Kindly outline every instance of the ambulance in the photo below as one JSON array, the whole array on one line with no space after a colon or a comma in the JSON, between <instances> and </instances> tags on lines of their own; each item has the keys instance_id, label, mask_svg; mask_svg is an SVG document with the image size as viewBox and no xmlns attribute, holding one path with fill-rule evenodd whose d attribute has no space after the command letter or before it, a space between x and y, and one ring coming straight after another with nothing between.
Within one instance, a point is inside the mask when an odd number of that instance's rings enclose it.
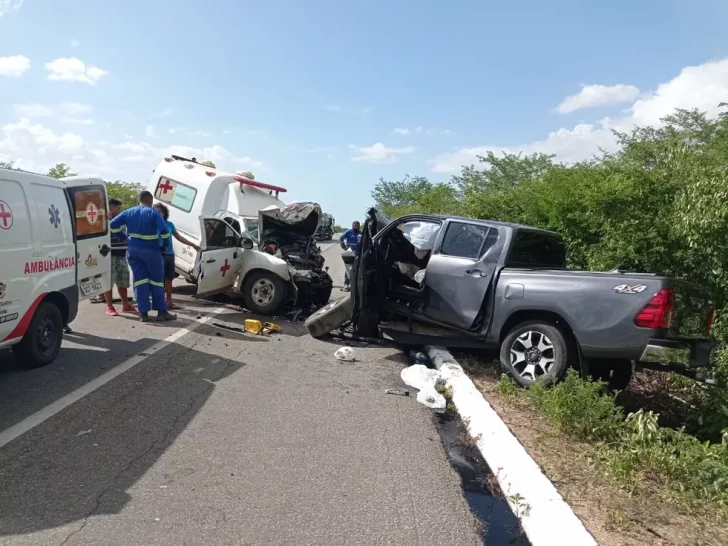
<instances>
[{"instance_id":1,"label":"ambulance","mask_svg":"<svg viewBox=\"0 0 728 546\"><path fill-rule=\"evenodd\" d=\"M107 195L104 181L96 178L74 177L56 179L23 171L0 168L0 348L11 347L21 365L30 369L51 363L57 356L61 348L64 327L76 318L79 302L110 290L110 237L107 215Z\"/></svg>"},{"instance_id":2,"label":"ambulance","mask_svg":"<svg viewBox=\"0 0 728 546\"><path fill-rule=\"evenodd\" d=\"M314 243L306 243L317 229L323 215L318 205L295 209L306 211L306 219L297 217L293 224L278 221L274 212L292 209L280 200L279 195L288 191L281 187L263 183L241 175L222 171L192 159L172 155L161 160L150 177L147 188L154 196L156 202L162 202L168 207L170 220L184 237L199 244L201 253L173 238L176 273L190 283L197 284L197 297L227 292L242 295L248 310L265 315L274 315L280 312L286 303L327 303L332 284L329 274L323 269L323 259ZM262 251L263 224L279 226L278 252L273 254Z\"/></svg>"}]
</instances>

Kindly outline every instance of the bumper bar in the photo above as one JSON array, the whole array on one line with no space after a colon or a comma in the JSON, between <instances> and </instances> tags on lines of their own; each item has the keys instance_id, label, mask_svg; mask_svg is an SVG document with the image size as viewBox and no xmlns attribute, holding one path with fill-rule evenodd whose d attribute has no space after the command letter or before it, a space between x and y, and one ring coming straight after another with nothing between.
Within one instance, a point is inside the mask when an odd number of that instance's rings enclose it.
<instances>
[{"instance_id":1,"label":"bumper bar","mask_svg":"<svg viewBox=\"0 0 728 546\"><path fill-rule=\"evenodd\" d=\"M676 365L691 368L706 367L710 365L711 355L716 345L714 341L710 340L705 340L685 342L666 340L651 339L645 348L639 361L645 363L649 363L667 366Z\"/></svg>"}]
</instances>

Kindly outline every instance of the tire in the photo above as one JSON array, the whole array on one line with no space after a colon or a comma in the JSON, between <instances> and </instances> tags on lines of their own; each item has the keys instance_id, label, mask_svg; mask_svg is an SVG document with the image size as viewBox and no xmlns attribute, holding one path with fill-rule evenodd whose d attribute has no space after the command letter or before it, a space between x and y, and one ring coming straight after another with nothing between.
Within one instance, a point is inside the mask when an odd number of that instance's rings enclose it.
<instances>
[{"instance_id":1,"label":"tire","mask_svg":"<svg viewBox=\"0 0 728 546\"><path fill-rule=\"evenodd\" d=\"M326 306L329 302L333 288L333 282L332 280L328 287L320 291L316 296L317 296L314 302L313 302L317 307L322 306L320 307Z\"/></svg>"},{"instance_id":2,"label":"tire","mask_svg":"<svg viewBox=\"0 0 728 546\"><path fill-rule=\"evenodd\" d=\"M537 381L555 383L564 376L571 360L571 351L562 330L550 323L537 320L530 320L519 324L510 331L501 344L500 359L504 371L518 384L523 387L530 387Z\"/></svg>"},{"instance_id":3,"label":"tire","mask_svg":"<svg viewBox=\"0 0 728 546\"><path fill-rule=\"evenodd\" d=\"M305 322L305 326L312 337L317 338L323 337L339 327L351 318L353 307L352 297L346 297L330 303L320 309L310 316Z\"/></svg>"},{"instance_id":4,"label":"tire","mask_svg":"<svg viewBox=\"0 0 728 546\"><path fill-rule=\"evenodd\" d=\"M63 337L63 319L60 309L53 303L47 301L40 304L36 310L27 331L21 341L13 347L16 358L23 368L30 369L41 367L49 364L55 360L60 350Z\"/></svg>"},{"instance_id":5,"label":"tire","mask_svg":"<svg viewBox=\"0 0 728 546\"><path fill-rule=\"evenodd\" d=\"M632 361L625 359L593 359L589 361L589 372L593 379L605 382L610 391L622 391L627 388L631 380L633 371Z\"/></svg>"},{"instance_id":6,"label":"tire","mask_svg":"<svg viewBox=\"0 0 728 546\"><path fill-rule=\"evenodd\" d=\"M258 314L269 316L274 315L281 311L286 299L288 291L285 282L275 274L263 271L258 271L249 275L245 281L243 289L243 297L247 308L251 311Z\"/></svg>"}]
</instances>

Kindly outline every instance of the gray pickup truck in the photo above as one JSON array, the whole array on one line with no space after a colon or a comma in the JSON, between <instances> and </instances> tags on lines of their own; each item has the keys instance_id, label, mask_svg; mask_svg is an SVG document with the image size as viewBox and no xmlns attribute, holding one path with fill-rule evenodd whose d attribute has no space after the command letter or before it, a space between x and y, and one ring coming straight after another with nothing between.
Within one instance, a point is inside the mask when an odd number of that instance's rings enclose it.
<instances>
[{"instance_id":1,"label":"gray pickup truck","mask_svg":"<svg viewBox=\"0 0 728 546\"><path fill-rule=\"evenodd\" d=\"M625 388L631 377L633 365L677 372L698 379L704 376L715 344L708 336L716 308L708 289L684 281L650 274L619 271L597 272L567 269L565 245L558 234L525 226L465 218L428 215L409 215L393 221L372 208L365 224L360 248L354 264L351 297L328 304L305 322L312 336L321 337L350 319L357 336L387 338L406 346L439 345L454 348L490 349L499 351L504 371L525 387L539 380L559 380L571 366L620 388Z\"/></svg>"}]
</instances>

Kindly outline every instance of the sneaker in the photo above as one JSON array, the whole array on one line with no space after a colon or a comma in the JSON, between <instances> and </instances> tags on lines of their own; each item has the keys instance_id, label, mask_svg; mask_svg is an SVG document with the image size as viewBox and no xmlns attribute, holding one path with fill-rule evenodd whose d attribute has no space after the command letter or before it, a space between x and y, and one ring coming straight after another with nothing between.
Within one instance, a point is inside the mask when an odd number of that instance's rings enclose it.
<instances>
[{"instance_id":1,"label":"sneaker","mask_svg":"<svg viewBox=\"0 0 728 546\"><path fill-rule=\"evenodd\" d=\"M342 290L344 292L348 292L350 291L350 287L349 286L345 286Z\"/></svg>"},{"instance_id":2,"label":"sneaker","mask_svg":"<svg viewBox=\"0 0 728 546\"><path fill-rule=\"evenodd\" d=\"M156 319L158 322L169 321L173 321L177 319L177 316L170 313L166 311L163 312L159 311Z\"/></svg>"},{"instance_id":3,"label":"sneaker","mask_svg":"<svg viewBox=\"0 0 728 546\"><path fill-rule=\"evenodd\" d=\"M131 305L127 306L122 306L122 312L129 313L134 313L134 314L138 313L138 312L137 308Z\"/></svg>"},{"instance_id":4,"label":"sneaker","mask_svg":"<svg viewBox=\"0 0 728 546\"><path fill-rule=\"evenodd\" d=\"M140 322L147 323L145 322L149 322L149 318L148 313L140 313Z\"/></svg>"},{"instance_id":5,"label":"sneaker","mask_svg":"<svg viewBox=\"0 0 728 546\"><path fill-rule=\"evenodd\" d=\"M106 315L111 316L119 316L118 313L114 307L113 306L111 307L107 307L106 314Z\"/></svg>"},{"instance_id":6,"label":"sneaker","mask_svg":"<svg viewBox=\"0 0 728 546\"><path fill-rule=\"evenodd\" d=\"M67 325L66 324L63 328L64 333L73 333L73 331L71 327Z\"/></svg>"}]
</instances>

